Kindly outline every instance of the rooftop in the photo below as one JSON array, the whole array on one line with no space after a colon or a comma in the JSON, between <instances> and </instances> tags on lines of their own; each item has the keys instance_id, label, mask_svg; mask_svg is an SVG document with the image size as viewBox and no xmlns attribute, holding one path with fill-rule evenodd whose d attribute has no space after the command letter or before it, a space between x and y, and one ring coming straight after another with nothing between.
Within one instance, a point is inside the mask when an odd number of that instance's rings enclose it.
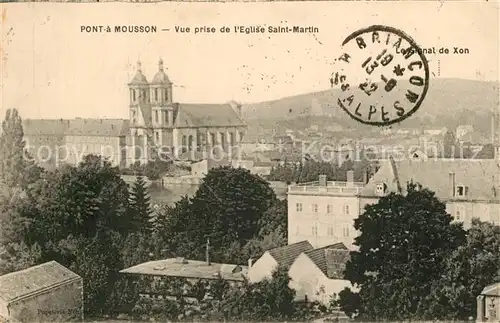
<instances>
[{"instance_id":1,"label":"rooftop","mask_svg":"<svg viewBox=\"0 0 500 323\"><path fill-rule=\"evenodd\" d=\"M159 260L147 262L121 270L120 273L129 274L174 277L178 277L204 279L216 279L220 276L222 279L232 281L244 281L244 276L247 271L247 267L231 264L212 263L209 265L203 261L189 260L182 258L168 258L170 259Z\"/></svg>"},{"instance_id":2,"label":"rooftop","mask_svg":"<svg viewBox=\"0 0 500 323\"><path fill-rule=\"evenodd\" d=\"M382 162L381 167L364 188L361 194L364 196L374 196L377 183L384 183L387 187L388 192L398 192L398 185L403 191L406 187L406 183L411 181L420 183L425 187L435 192L437 197L441 199L452 199L457 198L452 195L453 189L453 185L457 186L461 185L467 187L467 195L459 199L465 200L499 200L500 186L500 167L497 165L498 161L493 159L445 159L430 158L426 159L406 159L401 161L397 161L389 159Z\"/></svg>"},{"instance_id":3,"label":"rooftop","mask_svg":"<svg viewBox=\"0 0 500 323\"><path fill-rule=\"evenodd\" d=\"M347 248L343 243L339 243L327 246L304 252L311 260L328 278L333 279L344 279L343 270L344 272L345 265L348 260L350 256L349 250Z\"/></svg>"},{"instance_id":4,"label":"rooftop","mask_svg":"<svg viewBox=\"0 0 500 323\"><path fill-rule=\"evenodd\" d=\"M354 196L359 195L365 185L361 182L349 182L327 181L325 185L320 185L319 180L314 182L302 183L289 186L288 190L288 194L313 195L332 195L334 196L339 195Z\"/></svg>"},{"instance_id":5,"label":"rooftop","mask_svg":"<svg viewBox=\"0 0 500 323\"><path fill-rule=\"evenodd\" d=\"M6 302L10 303L30 296L60 285L81 279L80 276L61 265L55 261L51 261L46 263L15 272L10 273L0 276L0 298Z\"/></svg>"}]
</instances>

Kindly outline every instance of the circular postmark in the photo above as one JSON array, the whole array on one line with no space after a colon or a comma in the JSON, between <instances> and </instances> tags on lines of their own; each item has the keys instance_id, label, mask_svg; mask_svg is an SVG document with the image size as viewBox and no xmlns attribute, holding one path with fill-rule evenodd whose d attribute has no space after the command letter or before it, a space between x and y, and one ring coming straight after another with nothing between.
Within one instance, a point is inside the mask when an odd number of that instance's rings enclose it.
<instances>
[{"instance_id":1,"label":"circular postmark","mask_svg":"<svg viewBox=\"0 0 500 323\"><path fill-rule=\"evenodd\" d=\"M338 106L354 119L364 124L381 126L385 126L400 122L412 115L418 110L426 95L429 85L429 70L428 63L423 53L414 40L403 32L395 28L378 25L355 31L342 42L342 53L335 61L335 70L332 74L330 80L332 87L339 86L341 91L337 101Z\"/></svg>"}]
</instances>

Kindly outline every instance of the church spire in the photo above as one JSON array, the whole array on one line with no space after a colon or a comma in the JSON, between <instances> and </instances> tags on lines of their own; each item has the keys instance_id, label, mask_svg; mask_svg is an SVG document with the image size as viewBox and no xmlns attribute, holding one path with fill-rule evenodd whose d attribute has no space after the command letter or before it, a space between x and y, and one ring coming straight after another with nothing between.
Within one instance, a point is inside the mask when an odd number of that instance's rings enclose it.
<instances>
[{"instance_id":1,"label":"church spire","mask_svg":"<svg viewBox=\"0 0 500 323\"><path fill-rule=\"evenodd\" d=\"M163 61L161 57L159 60L158 67L159 67L159 71L163 71L164 67L163 69Z\"/></svg>"},{"instance_id":2,"label":"church spire","mask_svg":"<svg viewBox=\"0 0 500 323\"><path fill-rule=\"evenodd\" d=\"M141 62L139 59L137 62L137 70L138 72L142 72L141 66Z\"/></svg>"}]
</instances>

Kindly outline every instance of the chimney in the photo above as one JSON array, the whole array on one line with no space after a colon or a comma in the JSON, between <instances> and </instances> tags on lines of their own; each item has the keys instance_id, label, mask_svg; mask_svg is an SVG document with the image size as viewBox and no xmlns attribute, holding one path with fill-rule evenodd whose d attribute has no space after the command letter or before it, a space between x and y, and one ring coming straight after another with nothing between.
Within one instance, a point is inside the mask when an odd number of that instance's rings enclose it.
<instances>
[{"instance_id":1,"label":"chimney","mask_svg":"<svg viewBox=\"0 0 500 323\"><path fill-rule=\"evenodd\" d=\"M450 172L449 175L449 180L450 192L450 196L453 197L455 196L455 174L454 172Z\"/></svg>"},{"instance_id":2,"label":"chimney","mask_svg":"<svg viewBox=\"0 0 500 323\"><path fill-rule=\"evenodd\" d=\"M327 186L327 179L326 175L319 175L319 186Z\"/></svg>"},{"instance_id":3,"label":"chimney","mask_svg":"<svg viewBox=\"0 0 500 323\"><path fill-rule=\"evenodd\" d=\"M253 260L254 259L250 258L248 260L248 268L251 268L253 264Z\"/></svg>"},{"instance_id":4,"label":"chimney","mask_svg":"<svg viewBox=\"0 0 500 323\"><path fill-rule=\"evenodd\" d=\"M207 239L206 248L206 261L207 265L211 265L210 260L209 250L210 248L210 243L209 239Z\"/></svg>"},{"instance_id":5,"label":"chimney","mask_svg":"<svg viewBox=\"0 0 500 323\"><path fill-rule=\"evenodd\" d=\"M354 171L352 170L350 170L346 172L347 180L348 183L352 184L354 181Z\"/></svg>"}]
</instances>

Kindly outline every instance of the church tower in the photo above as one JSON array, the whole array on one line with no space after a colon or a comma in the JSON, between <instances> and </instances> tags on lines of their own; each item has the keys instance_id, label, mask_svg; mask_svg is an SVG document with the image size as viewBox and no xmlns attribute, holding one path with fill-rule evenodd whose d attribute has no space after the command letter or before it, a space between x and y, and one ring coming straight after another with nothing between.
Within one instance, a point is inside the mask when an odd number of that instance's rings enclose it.
<instances>
[{"instance_id":1,"label":"church tower","mask_svg":"<svg viewBox=\"0 0 500 323\"><path fill-rule=\"evenodd\" d=\"M153 79L150 85L150 93L152 108L152 115L153 139L155 146L160 147L170 147L172 143L172 130L174 114L173 111L173 92L172 90L173 84L168 77L164 70L163 61L161 58L158 63L158 70Z\"/></svg>"},{"instance_id":2,"label":"church tower","mask_svg":"<svg viewBox=\"0 0 500 323\"><path fill-rule=\"evenodd\" d=\"M149 130L151 123L151 110L150 89L150 85L142 72L141 64L138 60L136 74L128 85L130 93L130 103L129 107L130 113L130 123L132 151L132 160L144 163L149 159L148 144L151 134Z\"/></svg>"}]
</instances>

